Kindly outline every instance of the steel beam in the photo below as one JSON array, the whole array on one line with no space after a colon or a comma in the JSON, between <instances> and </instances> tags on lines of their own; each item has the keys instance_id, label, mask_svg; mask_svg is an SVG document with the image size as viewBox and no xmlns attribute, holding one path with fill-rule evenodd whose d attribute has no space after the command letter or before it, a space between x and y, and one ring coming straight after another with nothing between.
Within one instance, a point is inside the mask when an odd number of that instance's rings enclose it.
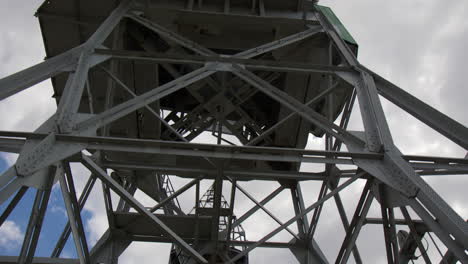
<instances>
[{"instance_id":1,"label":"steel beam","mask_svg":"<svg viewBox=\"0 0 468 264\"><path fill-rule=\"evenodd\" d=\"M78 63L77 68L75 72L69 74L68 80L65 86L64 90L63 95L57 107L56 122L59 128L62 133L66 133L71 132L73 126L76 119L75 116L78 110L83 92L85 87L88 72L90 64L90 54L83 52L80 56Z\"/></svg>"},{"instance_id":2,"label":"steel beam","mask_svg":"<svg viewBox=\"0 0 468 264\"><path fill-rule=\"evenodd\" d=\"M374 82L371 76L366 73L362 73L358 81L355 86L356 88L358 99L366 135L367 147L371 152L381 152L384 147L384 138L391 133L382 133L381 129L387 128L385 124L383 126L381 120L385 120L385 116L382 116L383 111L377 111L376 108L380 107L378 99ZM386 140L390 142L385 142L385 146L392 143L391 137Z\"/></svg>"},{"instance_id":3,"label":"steel beam","mask_svg":"<svg viewBox=\"0 0 468 264\"><path fill-rule=\"evenodd\" d=\"M336 46L341 55L345 59L346 63L353 67L359 66L359 63L347 44L341 37L335 28L332 22L327 19L327 18L320 9L314 8L314 14L317 20L323 28L325 32Z\"/></svg>"},{"instance_id":4,"label":"steel beam","mask_svg":"<svg viewBox=\"0 0 468 264\"><path fill-rule=\"evenodd\" d=\"M77 69L71 75L59 107L58 122L62 133L77 132L70 135L34 133L22 133L28 139L40 139L52 144L67 143L87 150L107 151L174 156L188 156L221 159L228 162L234 159L244 160L358 165L374 172L381 170L401 178L389 180L407 179L415 190L408 199L411 206L462 262L466 261L467 229L446 205L412 169L418 170L423 174L463 173L468 171L468 162L461 159L445 159L436 157L410 157L401 155L394 145L378 97L379 93L464 148L468 148L468 129L426 105L362 66L325 15L316 10L317 19L349 66L334 66L312 65L289 62L277 62L249 59L302 40L322 31L315 27L231 56L222 56L135 13L126 16L162 37L199 55L177 55L116 50L97 50L92 54L92 50L102 44L122 18L131 8L133 0L124 0L85 44L72 54L67 53L51 59L20 74L0 80L0 100L58 73ZM207 145L104 137L85 137L83 132L104 126L144 106L182 141L188 141L152 109L149 104L210 75L218 71L229 71L293 111L289 116L262 133L250 143L258 143L276 128L297 114L326 132L327 151L311 151L282 148L261 148L214 146ZM160 202L150 210L145 209L132 195L111 178L100 166L122 169L190 173L195 177L217 178L213 239L216 243L249 246L246 250L227 262L232 263L258 246L288 247L298 246L290 243L265 242L284 229L294 222L298 222L301 236L292 233L296 239L301 239L307 230L314 232L320 209L327 199L334 197L347 233L337 261L346 262L352 250L359 264L359 258L355 242L373 199L367 184L352 222L348 223L338 192L358 178L369 178L356 170L350 170L339 177L353 177L345 183L327 194L326 187L315 203L305 209L298 190L292 190L296 216L273 231L259 241L236 242L219 240L218 227L222 181L223 176L232 177L234 187L237 179L302 180L326 180L326 173L306 173L274 170L264 171L221 170L189 168L178 168L144 164L118 164L109 161L98 165L90 158L82 155L83 163L100 178L106 187L107 211L112 214L109 187L113 190L127 203L166 232L167 237L128 236L132 239L167 242L173 241L199 261L205 263L205 259L186 243L198 242L198 238L183 240L152 213L197 183L199 189L199 178L194 180ZM139 96L134 93L115 76L109 76L135 98L91 117L75 126L74 121L89 68L110 57L117 59L146 60L158 63L195 64L203 67ZM330 110L325 118L308 107L333 90L332 86L305 105L247 70L335 74L356 84L356 91L345 108L340 126L334 125ZM61 179L65 202L72 224L67 230L72 230L76 238L84 237L84 231L79 229L79 222L71 218L78 216L83 204L77 201L73 190L67 189L67 180L62 174ZM345 130L356 94L358 95L365 127L366 142ZM393 212L382 207L382 211L388 248L389 262L398 262L398 256L395 252L395 225L400 221L394 219ZM34 225L31 219L19 263L32 261L41 223ZM13 166L0 180L2 189L0 201L22 186L23 180L17 177ZM231 225L239 224L283 190L279 188L260 202L253 200L257 205ZM17 151L24 145L22 140L0 138L0 150ZM23 186L0 218L1 223L22 196ZM34 207L33 213L39 213L34 222L43 216L44 205L39 202ZM310 228L307 227L306 214L315 209L317 213ZM252 2L262 16L266 15L263 0ZM350 145L354 152L330 151L340 149L342 143ZM229 0L224 1L224 12L229 13L231 4ZM77 251L82 264L88 262L87 257ZM35 199L49 199L46 190ZM221 140L222 125L219 125L218 144ZM218 84L210 78L207 83L211 86ZM60 247L58 256L68 236L67 234ZM66 157L66 161L76 159L76 156ZM215 115L221 121L225 116ZM76 239L77 250L81 242ZM364 144L372 153L365 151Z\"/></svg>"},{"instance_id":5,"label":"steel beam","mask_svg":"<svg viewBox=\"0 0 468 264\"><path fill-rule=\"evenodd\" d=\"M233 73L252 85L270 97L284 105L291 110L296 112L308 121L322 129L327 133L349 144L353 144L357 146L363 146L364 142L350 133L331 122L326 118L284 92L275 87L267 82L264 81L254 74L246 70L239 67L235 67Z\"/></svg>"},{"instance_id":6,"label":"steel beam","mask_svg":"<svg viewBox=\"0 0 468 264\"><path fill-rule=\"evenodd\" d=\"M338 37L335 28L329 26L329 21L325 21L325 16L319 12L317 14L320 22L325 28L329 35L348 62L352 66L363 75L362 79L367 85L367 90L371 104L368 111L372 111L377 116L378 127L385 150L384 166L393 172L390 180L387 176L381 177L374 175L387 184L412 197L417 195L417 199L443 224L444 229L448 230L453 237L466 248L468 248L468 226L454 210L410 167L408 163L401 158L401 154L397 148L393 144L391 136L375 86L373 77L371 72L360 65L355 56L344 42L344 40ZM444 125L445 129L454 130L460 129L466 133L468 129L447 118L442 118L439 123ZM426 113L432 113L439 118L442 116L426 107ZM367 119L363 117L363 122L372 122ZM422 106L417 100L414 105ZM418 202L412 201L413 205L418 206ZM447 124L451 124L455 126L451 129ZM347 78L346 73L340 77ZM468 134L464 134L465 139ZM419 212L424 213L421 209Z\"/></svg>"},{"instance_id":7,"label":"steel beam","mask_svg":"<svg viewBox=\"0 0 468 264\"><path fill-rule=\"evenodd\" d=\"M354 89L349 100L345 103L344 109L342 113L342 117L340 123L340 127L344 128L342 129L347 129L351 115L352 110L354 106L355 100L357 96L356 89ZM340 151L343 144L343 142L337 139L336 138L332 149L334 151Z\"/></svg>"},{"instance_id":8,"label":"steel beam","mask_svg":"<svg viewBox=\"0 0 468 264\"><path fill-rule=\"evenodd\" d=\"M160 227L168 237L170 237L174 242L176 244L184 250L190 255L202 263L208 263L207 260L196 251L169 228L159 219L155 215L151 213L131 195L116 182L112 178L108 176L106 172L93 161L90 157L84 155L82 156L83 164L90 170L104 183L136 210L141 214Z\"/></svg>"},{"instance_id":9,"label":"steel beam","mask_svg":"<svg viewBox=\"0 0 468 264\"><path fill-rule=\"evenodd\" d=\"M379 192L380 198L380 205L383 222L382 226L383 228L387 257L387 262L389 263L400 264L398 249L399 250L395 225L393 208L388 207L388 203L387 192L384 185L380 184L377 186Z\"/></svg>"},{"instance_id":10,"label":"steel beam","mask_svg":"<svg viewBox=\"0 0 468 264\"><path fill-rule=\"evenodd\" d=\"M220 236L219 238L220 228L220 219L222 206L223 188L223 181L225 177L223 170L223 164L220 164L217 169L218 171L214 180L213 187L212 214L211 212L210 214L212 218L211 227L211 244L207 247L212 248L217 252L219 248L219 242ZM212 254L209 261L215 263L217 260L219 254ZM203 248L201 251L203 252Z\"/></svg>"},{"instance_id":11,"label":"steel beam","mask_svg":"<svg viewBox=\"0 0 468 264\"><path fill-rule=\"evenodd\" d=\"M373 75L376 81L376 84L379 94L414 117L462 147L466 150L468 150L468 128L415 97L399 87L388 81L382 77L362 66L366 71Z\"/></svg>"},{"instance_id":12,"label":"steel beam","mask_svg":"<svg viewBox=\"0 0 468 264\"><path fill-rule=\"evenodd\" d=\"M96 127L98 128L106 125L136 110L145 106L189 85L214 73L206 67L203 67L176 79L146 93L129 100L126 102L109 109L86 120L79 123L75 126L75 130L85 130L91 127Z\"/></svg>"},{"instance_id":13,"label":"steel beam","mask_svg":"<svg viewBox=\"0 0 468 264\"><path fill-rule=\"evenodd\" d=\"M299 182L296 182L290 190L292 200L294 204L293 205L295 212L295 214L299 214L305 210L305 205L302 193L302 190ZM307 239L306 233L309 229L309 225L307 215L304 215L302 218L298 219L297 223L299 234L303 235L303 239Z\"/></svg>"},{"instance_id":14,"label":"steel beam","mask_svg":"<svg viewBox=\"0 0 468 264\"><path fill-rule=\"evenodd\" d=\"M290 35L263 45L238 53L231 57L238 58L242 58L246 59L255 57L260 55L280 48L303 40L318 34L318 33L323 32L322 27L312 26L304 31Z\"/></svg>"},{"instance_id":15,"label":"steel beam","mask_svg":"<svg viewBox=\"0 0 468 264\"><path fill-rule=\"evenodd\" d=\"M134 4L135 0L122 0L119 4L104 21L88 40L87 40L85 44L89 49L93 49L103 44L103 43L111 33L114 29L120 22L123 17L129 12Z\"/></svg>"},{"instance_id":16,"label":"steel beam","mask_svg":"<svg viewBox=\"0 0 468 264\"><path fill-rule=\"evenodd\" d=\"M261 209L276 222L281 226L282 226L285 224L280 220L273 214L267 209L251 195L245 190L237 184L236 187L239 190L250 200L255 203L255 205L259 207ZM293 231L286 226L284 229L290 233L294 238L298 240L298 241L304 239L300 237Z\"/></svg>"},{"instance_id":17,"label":"steel beam","mask_svg":"<svg viewBox=\"0 0 468 264\"><path fill-rule=\"evenodd\" d=\"M109 228L111 231L116 229L114 212L113 207L112 199L109 186L104 182L101 182L102 189L103 193L103 196L105 207L107 218ZM112 258L114 257L113 255Z\"/></svg>"},{"instance_id":18,"label":"steel beam","mask_svg":"<svg viewBox=\"0 0 468 264\"><path fill-rule=\"evenodd\" d=\"M228 221L226 230L227 232L226 240L228 248L231 240L231 233L233 229L234 210L236 193L237 180L236 182L235 178L231 184L231 189L230 196L231 194L229 206L230 211L228 219Z\"/></svg>"},{"instance_id":19,"label":"steel beam","mask_svg":"<svg viewBox=\"0 0 468 264\"><path fill-rule=\"evenodd\" d=\"M199 182L202 178L202 176L191 181L180 188L171 195L161 201L156 205L152 207L149 211L152 212L154 212L159 209L162 208L168 203L172 201L180 195L189 189L193 186L199 183ZM184 213L181 211L180 211L180 212Z\"/></svg>"},{"instance_id":20,"label":"steel beam","mask_svg":"<svg viewBox=\"0 0 468 264\"><path fill-rule=\"evenodd\" d=\"M114 104L116 92L115 84L111 79L107 79L105 91L105 95L103 107L103 111L107 110L113 106ZM123 44L124 40L124 36L123 32L125 28L126 23L123 23L116 26L113 32L114 33L110 33L111 37L110 38L110 44L112 49L121 48ZM117 72L119 67L119 62L115 60L111 60L109 64L110 71ZM107 136L109 135L110 125L105 125L101 130L102 135Z\"/></svg>"},{"instance_id":21,"label":"steel beam","mask_svg":"<svg viewBox=\"0 0 468 264\"><path fill-rule=\"evenodd\" d=\"M442 261L441 259L440 264L456 264L458 261L451 251L450 250L446 250L448 251L443 255Z\"/></svg>"},{"instance_id":22,"label":"steel beam","mask_svg":"<svg viewBox=\"0 0 468 264\"><path fill-rule=\"evenodd\" d=\"M58 258L63 250L71 232L71 228L70 223L68 221L62 232L59 238L51 255L52 258ZM96 177L92 175L91 175L83 188L82 192L78 201L79 207L79 212L83 209L86 202L96 181Z\"/></svg>"},{"instance_id":23,"label":"steel beam","mask_svg":"<svg viewBox=\"0 0 468 264\"><path fill-rule=\"evenodd\" d=\"M354 247L358 236L362 227L365 222L366 216L369 210L372 203L374 197L370 190L371 181L368 181L364 189L360 199L357 206L355 213L347 231L343 242L339 252L335 263L347 263L353 247Z\"/></svg>"},{"instance_id":24,"label":"steel beam","mask_svg":"<svg viewBox=\"0 0 468 264\"><path fill-rule=\"evenodd\" d=\"M0 186L1 190L0 195L0 204L2 204L7 200L16 192L23 186L24 180L25 179L19 178L17 177L16 170L14 166L12 166L4 172L3 173L0 177Z\"/></svg>"},{"instance_id":25,"label":"steel beam","mask_svg":"<svg viewBox=\"0 0 468 264\"><path fill-rule=\"evenodd\" d=\"M425 223L431 231L435 233L438 237L452 252L462 263L468 263L468 256L465 251L466 247L464 243L463 239L468 239L468 237L462 233L452 234L446 231L453 229L453 226L449 226L442 224L439 218L435 219L427 210L426 208L421 205L418 201L414 199L410 199L409 202L411 207ZM468 229L468 224L465 223L464 227Z\"/></svg>"},{"instance_id":26,"label":"steel beam","mask_svg":"<svg viewBox=\"0 0 468 264\"><path fill-rule=\"evenodd\" d=\"M35 254L36 249L42 227L44 217L47 207L50 196L52 185L54 178L55 168L48 168L48 181L44 190L37 190L34 202L28 224L25 234L22 246L18 260L18 264L27 264L31 263Z\"/></svg>"},{"instance_id":27,"label":"steel beam","mask_svg":"<svg viewBox=\"0 0 468 264\"><path fill-rule=\"evenodd\" d=\"M115 26L129 9L132 1L125 0L111 14L85 44L36 65L17 73L4 78L0 80L0 101L44 80L53 77L59 73L65 71L72 70L76 64L81 54L84 50L93 49L102 43Z\"/></svg>"},{"instance_id":28,"label":"steel beam","mask_svg":"<svg viewBox=\"0 0 468 264\"><path fill-rule=\"evenodd\" d=\"M285 161L298 162L313 162L315 158L321 158L316 162L323 163L330 159L330 163L343 164L352 164L352 159L382 160L383 155L377 153L355 152L326 151L320 150L309 150L289 148L265 147L229 146L223 145L219 146L206 144L171 142L156 140L132 139L127 138L105 137L80 136L56 134L55 138L57 142L85 144L84 148L95 150L110 150L134 152L159 153L171 149L179 149L181 152L176 151L177 155L200 156L206 155L212 157L251 159L256 157L247 154L275 155L282 154ZM468 170L468 160L461 158L440 157L432 156L403 155L402 158L412 164L417 169L427 169L442 170L446 169L461 170ZM0 131L0 136L5 140L12 138L14 142L19 142L20 138L26 139L44 139L49 134L41 133L20 132L12 131ZM271 157L271 161L280 159ZM140 147L146 148L143 152ZM212 151L220 154L209 153ZM303 155L303 158L297 158ZM163 152L169 154L171 152Z\"/></svg>"},{"instance_id":29,"label":"steel beam","mask_svg":"<svg viewBox=\"0 0 468 264\"><path fill-rule=\"evenodd\" d=\"M229 57L214 55L184 55L161 53L155 52L122 50L96 49L96 54L104 55L112 57L113 59L126 60L145 61L157 63L184 64L195 65L205 65L208 63L215 63L236 64L250 70L281 72L304 73L313 73L334 74L352 72L352 68L345 66L335 66L286 61L276 61L256 59L246 59L234 57Z\"/></svg>"},{"instance_id":30,"label":"steel beam","mask_svg":"<svg viewBox=\"0 0 468 264\"><path fill-rule=\"evenodd\" d=\"M119 234L115 232L112 234L108 228L94 246L91 251L91 257L92 263L102 263L111 264L118 263L118 256L130 245L132 241L124 238Z\"/></svg>"},{"instance_id":31,"label":"steel beam","mask_svg":"<svg viewBox=\"0 0 468 264\"><path fill-rule=\"evenodd\" d=\"M313 214L312 217L311 222L307 231L307 237L309 237L313 238L316 229L318 224L319 219L323 206L323 205L315 209ZM329 177L327 177L327 179L323 181L317 200L319 200L321 199L326 195L327 191L327 182Z\"/></svg>"},{"instance_id":32,"label":"steel beam","mask_svg":"<svg viewBox=\"0 0 468 264\"><path fill-rule=\"evenodd\" d=\"M427 253L427 250L422 243L422 236L420 236L418 231L414 222L411 218L409 213L405 207L400 207L400 209L408 227L410 231L410 234L417 245L419 251L426 263L431 263L431 261ZM409 262L410 261L410 257L403 253L408 253L406 252L400 251L399 255L400 261L400 263L404 264Z\"/></svg>"},{"instance_id":33,"label":"steel beam","mask_svg":"<svg viewBox=\"0 0 468 264\"><path fill-rule=\"evenodd\" d=\"M274 198L286 188L282 185L281 185L266 197L260 201L260 202L250 209L235 221L232 225L233 229L234 228L238 226L252 215L262 207L260 206L264 206L270 201Z\"/></svg>"},{"instance_id":34,"label":"steel beam","mask_svg":"<svg viewBox=\"0 0 468 264\"><path fill-rule=\"evenodd\" d=\"M13 153L19 154L21 152L23 145L24 147L25 140L17 139L9 138L11 139L5 138L0 138L0 152Z\"/></svg>"},{"instance_id":35,"label":"steel beam","mask_svg":"<svg viewBox=\"0 0 468 264\"><path fill-rule=\"evenodd\" d=\"M0 80L0 101L8 97L24 90L42 81L55 76L61 72L71 70L74 68L83 49L83 46L79 46L64 53L49 59L41 63L6 77Z\"/></svg>"},{"instance_id":36,"label":"steel beam","mask_svg":"<svg viewBox=\"0 0 468 264\"><path fill-rule=\"evenodd\" d=\"M167 129L168 129L181 140L185 142L187 142L187 140L181 135L168 123L149 105L145 105L145 108L163 124L164 124ZM114 82L118 84L133 97L137 97L137 95L126 85L111 72L103 67L100 68L107 74Z\"/></svg>"},{"instance_id":37,"label":"steel beam","mask_svg":"<svg viewBox=\"0 0 468 264\"><path fill-rule=\"evenodd\" d=\"M8 205L5 209L0 217L0 227L2 226L5 221L16 207L28 189L29 188L24 186L22 187L21 187Z\"/></svg>"},{"instance_id":38,"label":"steel beam","mask_svg":"<svg viewBox=\"0 0 468 264\"><path fill-rule=\"evenodd\" d=\"M216 53L188 39L150 20L144 18L135 14L130 14L126 16L153 31L161 36L170 40L188 49L193 51L198 54L203 55L217 55Z\"/></svg>"},{"instance_id":39,"label":"steel beam","mask_svg":"<svg viewBox=\"0 0 468 264\"><path fill-rule=\"evenodd\" d=\"M135 235L128 235L124 238L132 241L147 242L170 243L172 242L168 238L162 237L155 237ZM256 247L263 248L281 248L288 249L297 246L293 243L289 242L264 242ZM248 241L241 241L231 240L230 242L232 246L239 246L243 247L253 245L259 241L246 240ZM185 240L189 243L195 243L195 239L193 238ZM200 242L206 242L209 240L204 239L200 239ZM220 240L220 243L226 243L226 240Z\"/></svg>"},{"instance_id":40,"label":"steel beam","mask_svg":"<svg viewBox=\"0 0 468 264\"><path fill-rule=\"evenodd\" d=\"M228 263L233 263L237 260L244 256L257 247L263 243L264 243L269 239L274 236L299 219L332 197L337 193L343 189L347 187L360 177L362 175L356 175L356 176L348 180L331 192L318 201L314 203L308 207L302 212L289 220L279 227L274 230L264 237L231 259Z\"/></svg>"},{"instance_id":41,"label":"steel beam","mask_svg":"<svg viewBox=\"0 0 468 264\"><path fill-rule=\"evenodd\" d=\"M249 146L255 145L258 143L267 136L274 132L277 128L284 124L293 117L297 115L297 112L293 112L266 130L260 135L247 143L246 145ZM322 92L304 105L307 106L312 106L333 91L337 86L337 84L336 84Z\"/></svg>"},{"instance_id":42,"label":"steel beam","mask_svg":"<svg viewBox=\"0 0 468 264\"><path fill-rule=\"evenodd\" d=\"M347 231L350 225L340 196L338 193L334 198L340 217L342 221L343 226L345 230L345 232ZM363 264L362 259L357 246L356 243L352 249L352 252L355 260L357 264Z\"/></svg>"}]
</instances>

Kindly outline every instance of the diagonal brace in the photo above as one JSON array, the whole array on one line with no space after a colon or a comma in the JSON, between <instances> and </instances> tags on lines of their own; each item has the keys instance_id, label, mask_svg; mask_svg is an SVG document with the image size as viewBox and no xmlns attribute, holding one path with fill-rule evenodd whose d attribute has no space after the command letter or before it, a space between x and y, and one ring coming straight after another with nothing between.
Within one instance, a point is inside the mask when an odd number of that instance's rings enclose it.
<instances>
[{"instance_id":1,"label":"diagonal brace","mask_svg":"<svg viewBox=\"0 0 468 264\"><path fill-rule=\"evenodd\" d=\"M76 130L85 130L90 127L96 126L98 128L106 125L136 110L162 98L189 85L214 73L216 71L209 70L206 66L191 72L148 92L138 96L103 112L80 123L75 126Z\"/></svg>"},{"instance_id":2,"label":"diagonal brace","mask_svg":"<svg viewBox=\"0 0 468 264\"><path fill-rule=\"evenodd\" d=\"M291 110L296 112L311 123L319 127L329 134L342 141L358 146L363 146L364 142L360 139L335 124L305 105L269 83L263 80L251 72L235 65L232 73L238 76L242 79L263 92L275 100L286 106Z\"/></svg>"},{"instance_id":3,"label":"diagonal brace","mask_svg":"<svg viewBox=\"0 0 468 264\"><path fill-rule=\"evenodd\" d=\"M308 207L299 214L289 220L282 225L271 232L266 236L255 243L231 259L229 263L235 263L235 261L246 255L251 251L268 240L269 239L284 229L288 226L295 222L314 209L325 202L339 192L353 183L353 182L364 175L361 173L356 175L352 178L348 180L325 196Z\"/></svg>"},{"instance_id":4,"label":"diagonal brace","mask_svg":"<svg viewBox=\"0 0 468 264\"><path fill-rule=\"evenodd\" d=\"M323 31L321 27L309 27L307 30L294 34L288 36L271 42L251 49L238 53L231 57L237 58L248 59L280 48L294 43L305 39L313 36Z\"/></svg>"},{"instance_id":5,"label":"diagonal brace","mask_svg":"<svg viewBox=\"0 0 468 264\"><path fill-rule=\"evenodd\" d=\"M90 170L104 183L123 199L138 212L153 222L161 228L165 234L173 240L175 244L176 244L197 260L202 263L208 263L207 260L196 251L181 238L158 218L150 212L130 194L121 186L114 180L98 165L89 157L85 155L82 155L82 160L83 164Z\"/></svg>"}]
</instances>

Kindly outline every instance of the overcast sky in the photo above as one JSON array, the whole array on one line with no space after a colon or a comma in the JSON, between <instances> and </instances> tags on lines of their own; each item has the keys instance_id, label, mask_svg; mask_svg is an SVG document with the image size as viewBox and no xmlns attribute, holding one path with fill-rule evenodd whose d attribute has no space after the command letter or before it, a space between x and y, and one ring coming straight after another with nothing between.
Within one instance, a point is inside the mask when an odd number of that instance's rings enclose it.
<instances>
[{"instance_id":1,"label":"overcast sky","mask_svg":"<svg viewBox=\"0 0 468 264\"><path fill-rule=\"evenodd\" d=\"M322 5L330 5L360 45L359 60L365 65L466 126L468 122L467 103L468 90L465 86L468 78L466 63L468 56L465 50L468 45L468 1L406 0L321 0ZM40 62L45 56L38 23L33 15L41 1L3 0L0 5L0 78ZM404 154L413 154L464 157L467 152L384 100L384 108L396 143ZM26 91L0 102L0 129L32 131L51 115L55 110L50 82L46 81ZM458 176L425 178L464 219L468 219L467 197L465 192L468 185L468 177ZM27 222L27 209L33 197L29 192L19 211L0 228L0 253L9 255L18 252ZM316 237L328 257L333 258L344 234L334 207L332 203L323 210L326 221L321 221ZM60 192L55 188L53 193L47 221L38 250L39 255L47 256L59 231L54 227L63 225L65 218ZM366 227L358 243L367 263L381 263L385 261L381 227ZM92 201L87 205L84 215L89 240L92 244L106 228L107 222L99 192L92 193ZM135 244L123 255L121 263L153 263L156 258L165 263L168 247L151 244ZM276 250L256 250L250 255L252 263L293 263L290 251ZM259 239L276 225L265 215L260 214L245 224L248 239ZM269 207L283 222L293 215L287 192L283 192ZM261 199L279 185L272 183L243 184L257 199ZM362 183L360 182L342 194L348 209L348 214L352 214ZM317 195L318 184L308 183L303 185L306 202L311 204ZM0 172L14 162L15 156L0 153ZM239 215L251 206L245 197L240 196L235 214ZM75 170L80 177L77 181L78 189L82 188L87 175L85 170L77 166ZM352 129L361 129L359 115L354 115L351 124ZM322 142L312 138L308 146L317 148ZM65 256L73 256L73 246L66 247ZM289 237L284 231L276 239ZM148 205L150 199L140 196ZM183 201L189 201L189 196L182 196ZM378 216L376 206L371 213ZM435 259L434 249L429 248ZM175 185L184 183L176 180Z\"/></svg>"}]
</instances>

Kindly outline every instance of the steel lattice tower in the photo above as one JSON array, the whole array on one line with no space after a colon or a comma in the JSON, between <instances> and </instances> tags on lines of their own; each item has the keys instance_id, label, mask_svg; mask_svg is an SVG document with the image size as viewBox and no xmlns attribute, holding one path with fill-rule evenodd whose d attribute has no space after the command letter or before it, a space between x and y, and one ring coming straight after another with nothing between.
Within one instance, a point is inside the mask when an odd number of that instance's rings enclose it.
<instances>
[{"instance_id":1,"label":"steel lattice tower","mask_svg":"<svg viewBox=\"0 0 468 264\"><path fill-rule=\"evenodd\" d=\"M360 64L356 57L358 45L330 9L319 5L315 1L245 0L204 1L200 0L122 0L78 1L48 0L37 11L48 58L43 62L0 80L0 101L47 79L51 79L57 104L57 112L33 132L0 131L0 151L20 154L17 162L0 176L0 203L9 203L0 217L2 225L29 188L37 192L19 257L0 257L0 263L116 263L119 257L133 241L173 244L173 263L247 263L249 253L259 247L290 249L299 263L364 262L356 242L361 230L368 224L382 224L388 263L407 263L413 259L418 248L426 262L431 263L421 239L427 234L434 234L448 248L442 263L468 262L468 225L422 178L427 175L467 174L468 159L431 156L410 156L402 154L394 144L379 97L385 98L466 150L468 146L468 129ZM58 180L69 220L50 258L34 258L37 245L52 186ZM110 228L92 248L88 245L80 212L97 180L101 182ZM327 260L315 235L318 224L327 220L320 212L329 203L335 203L346 235L335 239L339 249L336 260ZM235 239L232 232L258 211L264 211L279 225L262 238L251 240ZM287 221L282 221L265 206L282 192L288 192L294 213ZM340 192L357 182L365 182L351 217L346 214ZM248 185L253 180L278 182L279 187L259 201L240 185ZM70 163L82 163L92 174L78 198ZM347 127L353 104L358 101L364 131L349 131ZM71 233L79 259L65 261L60 255ZM185 192L194 192L195 211L185 212L176 199ZM236 199L241 193L250 199L255 205L236 217ZM209 194L210 206L200 206L200 183L207 181L213 184ZM305 149L309 134L325 139L324 149ZM144 206L133 196L138 189L158 202L150 208ZM214 135L218 144L201 144L191 142L204 132ZM305 180L322 183L319 193L313 193L300 187ZM325 164L322 172L304 172L300 167L306 164ZM381 218L367 217L372 202L381 208ZM269 241L283 230L293 238L287 241ZM188 179L181 188L173 188L171 177ZM117 206L112 206L111 191L121 199ZM319 196L312 204L303 201L306 196ZM408 232L398 232L403 225ZM230 202L224 203L224 193Z\"/></svg>"}]
</instances>

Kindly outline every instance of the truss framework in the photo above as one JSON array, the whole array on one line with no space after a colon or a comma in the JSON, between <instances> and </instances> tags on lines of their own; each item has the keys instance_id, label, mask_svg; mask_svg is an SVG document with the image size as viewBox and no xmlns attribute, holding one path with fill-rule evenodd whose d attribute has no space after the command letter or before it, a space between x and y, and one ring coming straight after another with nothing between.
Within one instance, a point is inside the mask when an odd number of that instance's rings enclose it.
<instances>
[{"instance_id":1,"label":"truss framework","mask_svg":"<svg viewBox=\"0 0 468 264\"><path fill-rule=\"evenodd\" d=\"M198 263L214 263L216 259L203 257L207 247L218 250L227 245L240 246L244 249L234 256L221 255L223 263L235 263L257 247L290 248L300 263L328 263L314 237L324 203L333 198L346 231L335 263L347 263L351 255L357 263L363 263L356 242L362 227L371 222L383 225L388 263L408 263L411 257L398 245L396 225L408 225L415 247L424 253L419 226L436 235L445 245L451 258L468 264L468 224L420 177L426 175L467 174L468 161L464 159L440 157L404 156L394 144L379 97L384 97L463 148L468 150L468 129L450 118L422 102L360 64L347 45L321 11L313 8L308 12L319 21L320 26L308 24L304 31L264 45L229 56L218 54L174 32L140 16L134 10L141 8L138 2L123 0L92 36L82 45L25 70L0 80L0 99L6 98L60 73L68 72L68 81L56 113L33 133L0 131L0 151L20 153L17 163L0 176L0 200L2 204L13 196L0 218L3 224L28 188L36 189L36 196L20 255L17 259L2 257L0 262L16 261L20 263L66 263L58 257L71 233L80 263L114 263L132 241L171 242ZM291 114L268 129L251 127L248 133L237 129L223 119L227 116L212 112L212 122L205 121L196 135L217 124L218 144L221 140L224 125L246 146L207 145L191 143L181 128L183 123L170 124L158 112L151 109L151 104L181 89L204 82L210 83L212 76L223 72L232 74L256 92L264 93L290 110ZM174 79L138 96L127 89L134 98L98 113L84 114L77 111L85 92L92 101L87 76L89 72L104 62L118 60L143 60L165 65L176 64L186 65L194 70L184 75L174 73ZM334 91L333 84L324 92L305 104L271 84L268 76L252 73L256 70L275 72L317 72L325 74L352 85L355 89L338 125L327 117L314 111L310 106ZM255 206L237 219L229 218L228 230L234 229L260 209L265 212L280 225L264 237L255 241L235 241L219 230L219 217L225 213L220 205L223 181L232 181L232 196L237 188L254 202ZM182 236L180 230L171 224L185 215L173 201L180 195L199 183L202 179L214 179L214 198L210 232L190 237ZM196 55L181 55L109 49L102 45L123 18L131 19ZM106 170L118 168L148 170L163 174L183 174L193 180L168 195L162 190L154 190L167 195L158 198L159 204L147 209L133 196L136 188L132 183L120 182ZM320 65L292 62L276 62L258 59L260 55L305 39L321 32L325 33L346 63L342 66ZM298 116L326 132L326 150L310 150L264 147L253 147L293 116ZM97 136L97 131L117 120L141 108L147 108L168 130L177 141L147 140ZM51 257L46 260L34 257L54 178L59 180L69 220ZM110 228L92 249L88 247L80 213L97 179L101 180ZM168 167L146 164L113 162L102 157L106 151L154 154L168 156L203 157L212 168ZM311 173L273 170L255 171L241 170L228 165L231 160L253 160L327 164L323 173ZM158 228L158 236L117 232L118 217L128 216L130 207L137 211L134 221L145 221ZM283 222L265 208L266 204L287 188L291 191L295 216ZM235 181L257 179L287 182L259 202ZM348 219L339 193L358 179L365 179L366 183L352 219ZM80 162L92 172L81 196L77 197L70 168L70 162ZM323 185L316 202L308 206L304 204L300 181L322 181ZM362 132L348 131L347 126L355 96L359 102L364 128ZM380 202L382 219L373 220L366 217L373 200ZM267 242L284 229L294 237L288 242ZM104 69L111 80L126 89L125 85L111 71ZM111 190L122 199L114 210L110 196ZM354 165L358 169L348 170L337 170L337 164ZM401 210L405 219L395 219L394 209ZM415 212L420 220L411 219L408 208ZM164 215L153 214L157 209L164 209ZM197 214L195 219L201 223L206 220ZM339 151L344 143L349 152ZM289 227L293 224L297 225L297 233ZM312 220L308 219L308 213L313 213ZM430 263L428 256L423 254L424 259Z\"/></svg>"}]
</instances>

